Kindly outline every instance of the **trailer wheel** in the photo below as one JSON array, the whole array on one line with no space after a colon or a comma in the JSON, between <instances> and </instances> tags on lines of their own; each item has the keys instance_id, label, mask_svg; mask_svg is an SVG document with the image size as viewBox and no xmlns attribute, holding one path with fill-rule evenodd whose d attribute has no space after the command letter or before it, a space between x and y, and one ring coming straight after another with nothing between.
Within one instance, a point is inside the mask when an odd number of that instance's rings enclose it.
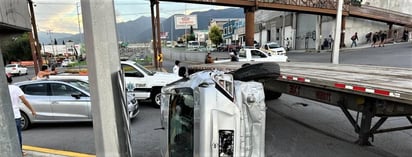
<instances>
[{"instance_id":1,"label":"trailer wheel","mask_svg":"<svg viewBox=\"0 0 412 157\"><path fill-rule=\"evenodd\" d=\"M279 92L275 92L268 90L265 89L264 91L265 95L265 100L274 100L279 98L279 97L283 94Z\"/></svg>"},{"instance_id":2,"label":"trailer wheel","mask_svg":"<svg viewBox=\"0 0 412 157\"><path fill-rule=\"evenodd\" d=\"M273 62L263 62L265 63L260 63L243 66L239 69L231 72L235 80L246 81L256 80L263 79L271 78L276 79L280 76L280 68L278 64Z\"/></svg>"}]
</instances>

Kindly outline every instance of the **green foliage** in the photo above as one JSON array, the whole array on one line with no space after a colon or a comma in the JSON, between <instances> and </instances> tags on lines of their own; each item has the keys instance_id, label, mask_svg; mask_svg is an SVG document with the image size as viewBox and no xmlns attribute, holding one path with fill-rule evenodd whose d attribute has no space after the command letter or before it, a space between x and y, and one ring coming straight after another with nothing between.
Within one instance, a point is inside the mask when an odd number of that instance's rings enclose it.
<instances>
[{"instance_id":1,"label":"green foliage","mask_svg":"<svg viewBox=\"0 0 412 157\"><path fill-rule=\"evenodd\" d=\"M145 55L147 56L143 59L138 59L138 58L134 61L136 62L140 64L141 65L145 65L143 66L150 65L151 65L153 61L153 57L148 55Z\"/></svg>"},{"instance_id":2,"label":"green foliage","mask_svg":"<svg viewBox=\"0 0 412 157\"><path fill-rule=\"evenodd\" d=\"M218 26L217 25L213 25L210 30L209 33L209 38L212 42L213 44L218 45L223 42L222 35L222 34Z\"/></svg>"},{"instance_id":3,"label":"green foliage","mask_svg":"<svg viewBox=\"0 0 412 157\"><path fill-rule=\"evenodd\" d=\"M11 40L6 40L0 44L1 46L4 62L4 63L8 63L11 61L28 60L32 60L31 48L30 47L29 37L28 33L25 33L15 38L9 39Z\"/></svg>"},{"instance_id":4,"label":"green foliage","mask_svg":"<svg viewBox=\"0 0 412 157\"><path fill-rule=\"evenodd\" d=\"M193 28L194 27L190 26L190 33L191 34L187 35L187 39L186 37L187 41L192 41L196 40Z\"/></svg>"},{"instance_id":5,"label":"green foliage","mask_svg":"<svg viewBox=\"0 0 412 157\"><path fill-rule=\"evenodd\" d=\"M361 6L362 0L351 0L351 5L354 6Z\"/></svg>"}]
</instances>

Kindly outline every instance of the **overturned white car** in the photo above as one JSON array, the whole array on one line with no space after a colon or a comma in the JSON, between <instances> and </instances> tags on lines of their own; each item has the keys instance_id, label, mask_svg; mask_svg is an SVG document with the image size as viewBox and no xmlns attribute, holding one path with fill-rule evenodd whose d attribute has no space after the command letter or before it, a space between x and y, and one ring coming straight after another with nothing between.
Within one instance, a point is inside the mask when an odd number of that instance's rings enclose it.
<instances>
[{"instance_id":1,"label":"overturned white car","mask_svg":"<svg viewBox=\"0 0 412 157\"><path fill-rule=\"evenodd\" d=\"M188 77L182 79L162 88L161 115L162 134L161 149L162 156L169 157L183 157L200 156L217 157L221 156L230 157L265 157L265 127L266 111L264 90L262 84L251 80L267 77L279 76L279 69L267 68L268 70L257 71L253 64L228 74L220 71L203 71L195 73ZM277 63L258 63L271 67Z\"/></svg>"}]
</instances>

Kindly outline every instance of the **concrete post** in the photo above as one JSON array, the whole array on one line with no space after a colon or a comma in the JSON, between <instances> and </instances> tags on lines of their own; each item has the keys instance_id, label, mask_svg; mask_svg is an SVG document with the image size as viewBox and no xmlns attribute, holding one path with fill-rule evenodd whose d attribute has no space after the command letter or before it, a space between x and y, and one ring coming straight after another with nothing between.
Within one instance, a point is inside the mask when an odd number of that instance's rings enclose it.
<instances>
[{"instance_id":1,"label":"concrete post","mask_svg":"<svg viewBox=\"0 0 412 157\"><path fill-rule=\"evenodd\" d=\"M324 38L326 37L322 37L321 31L322 29L322 16L320 15L319 14L316 18L316 35L315 48L316 52L320 52L321 48L322 38Z\"/></svg>"},{"instance_id":2,"label":"concrete post","mask_svg":"<svg viewBox=\"0 0 412 157\"><path fill-rule=\"evenodd\" d=\"M253 46L254 44L254 16L255 8L253 7L247 7L249 8L244 8L245 16L245 29L246 43L245 41L246 46ZM261 42L260 44L262 44Z\"/></svg>"},{"instance_id":3,"label":"concrete post","mask_svg":"<svg viewBox=\"0 0 412 157\"><path fill-rule=\"evenodd\" d=\"M95 139L96 155L100 157L128 157L132 155L130 144L130 134L128 126L128 118L126 119L121 107L122 101L121 96L123 91L119 88L120 82L118 72L121 70L120 65L120 59L118 51L118 43L116 33L114 2L107 0L103 1L99 0L81 0L82 16L84 20L83 24L86 49L88 54L87 58L91 96L93 123L93 127Z\"/></svg>"},{"instance_id":4,"label":"concrete post","mask_svg":"<svg viewBox=\"0 0 412 157\"><path fill-rule=\"evenodd\" d=\"M8 88L8 84L5 76L4 65L2 54L0 48L0 70L0 84L0 88L3 90L0 90L0 127L0 135L1 133L0 140L0 152L1 156L10 157L21 157L22 153L20 148L19 143L13 111Z\"/></svg>"},{"instance_id":5,"label":"concrete post","mask_svg":"<svg viewBox=\"0 0 412 157\"><path fill-rule=\"evenodd\" d=\"M338 3L336 19L335 32L335 38L333 48L332 59L332 63L335 64L339 64L339 44L341 41L341 32L342 18L343 0L340 0L336 3Z\"/></svg>"}]
</instances>

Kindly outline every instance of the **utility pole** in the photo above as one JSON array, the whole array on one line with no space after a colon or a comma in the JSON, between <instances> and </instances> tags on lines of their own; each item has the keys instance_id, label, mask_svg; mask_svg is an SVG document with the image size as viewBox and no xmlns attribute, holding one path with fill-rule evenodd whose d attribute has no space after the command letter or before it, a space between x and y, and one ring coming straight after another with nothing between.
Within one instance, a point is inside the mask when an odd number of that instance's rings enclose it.
<instances>
[{"instance_id":1,"label":"utility pole","mask_svg":"<svg viewBox=\"0 0 412 157\"><path fill-rule=\"evenodd\" d=\"M77 13L78 24L79 34L79 43L81 44L83 42L82 39L81 29L80 22L80 14L79 9L81 6L79 2L76 3Z\"/></svg>"},{"instance_id":2,"label":"utility pole","mask_svg":"<svg viewBox=\"0 0 412 157\"><path fill-rule=\"evenodd\" d=\"M342 18L343 0L338 0L336 19L335 32L335 38L333 48L332 59L332 63L335 64L339 64L339 53L341 38L341 32Z\"/></svg>"},{"instance_id":3,"label":"utility pole","mask_svg":"<svg viewBox=\"0 0 412 157\"><path fill-rule=\"evenodd\" d=\"M34 65L35 72L36 76L39 70L39 65L43 65L41 56L40 47L41 47L38 38L37 27L35 18L33 4L32 0L28 0L30 12L32 29L33 34L31 35L33 39L31 44L33 44L32 49L32 53L34 64Z\"/></svg>"}]
</instances>

